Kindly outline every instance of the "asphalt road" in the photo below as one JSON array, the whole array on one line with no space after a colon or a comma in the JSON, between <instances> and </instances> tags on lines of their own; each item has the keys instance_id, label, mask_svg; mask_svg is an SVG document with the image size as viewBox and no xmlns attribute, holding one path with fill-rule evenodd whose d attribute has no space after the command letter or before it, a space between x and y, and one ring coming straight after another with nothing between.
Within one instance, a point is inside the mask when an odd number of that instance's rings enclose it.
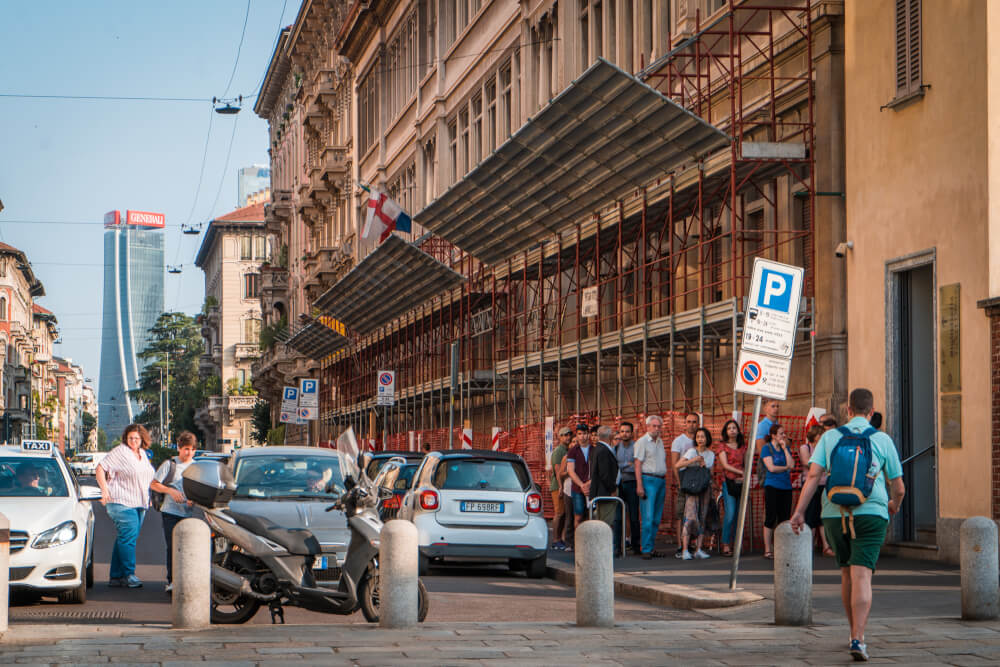
<instances>
[{"instance_id":1,"label":"asphalt road","mask_svg":"<svg viewBox=\"0 0 1000 667\"><path fill-rule=\"evenodd\" d=\"M60 605L52 599L16 600L10 612L11 623L74 621L115 621L133 623L170 623L170 598L165 592L165 546L159 512L148 512L139 537L137 549L137 574L146 584L140 589L109 588L107 583L114 528L103 507L95 501L95 585L88 593L88 602L81 606ZM456 567L435 569L423 580L430 594L428 621L511 622L554 621L575 619L574 589L548 579L533 580L499 566ZM707 618L696 612L667 609L628 600L619 600L616 604L616 619L621 620L688 620ZM365 623L360 612L347 616L328 615L289 607L285 611L285 622L302 624ZM270 624L270 617L266 609L260 610L250 623Z\"/></svg>"}]
</instances>

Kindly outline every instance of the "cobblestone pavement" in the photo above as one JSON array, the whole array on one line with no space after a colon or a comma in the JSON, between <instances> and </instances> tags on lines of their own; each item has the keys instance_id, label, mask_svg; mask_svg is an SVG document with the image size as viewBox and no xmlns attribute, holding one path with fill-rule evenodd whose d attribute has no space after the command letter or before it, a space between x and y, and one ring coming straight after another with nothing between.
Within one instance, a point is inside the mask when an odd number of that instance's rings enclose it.
<instances>
[{"instance_id":1,"label":"cobblestone pavement","mask_svg":"<svg viewBox=\"0 0 1000 667\"><path fill-rule=\"evenodd\" d=\"M216 627L202 631L176 631L152 626L65 626L47 629L37 625L17 627L0 641L0 664L118 664L179 665L207 661L216 665L509 665L686 665L833 665L849 663L847 628L841 624L786 629L763 623L706 620L634 622L622 623L612 629L587 629L564 623L435 623L412 630L384 630L372 625L336 626L264 626ZM903 618L870 624L868 642L874 663L921 665L939 664L972 665L1000 663L1000 622L966 623L951 618ZM75 633L80 636L68 640L57 637Z\"/></svg>"}]
</instances>

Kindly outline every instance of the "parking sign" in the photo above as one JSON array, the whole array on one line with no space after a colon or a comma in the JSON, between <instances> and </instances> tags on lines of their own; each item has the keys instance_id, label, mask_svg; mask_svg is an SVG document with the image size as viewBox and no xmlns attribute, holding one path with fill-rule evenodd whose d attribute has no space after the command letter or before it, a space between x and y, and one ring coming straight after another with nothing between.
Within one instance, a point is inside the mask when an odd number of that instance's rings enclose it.
<instances>
[{"instance_id":1,"label":"parking sign","mask_svg":"<svg viewBox=\"0 0 1000 667\"><path fill-rule=\"evenodd\" d=\"M753 274L746 311L742 349L790 358L793 354L799 313L804 272L803 268L757 258L754 262Z\"/></svg>"},{"instance_id":2,"label":"parking sign","mask_svg":"<svg viewBox=\"0 0 1000 667\"><path fill-rule=\"evenodd\" d=\"M395 401L395 371L381 370L377 372L377 382L376 405L389 406L394 405Z\"/></svg>"},{"instance_id":3,"label":"parking sign","mask_svg":"<svg viewBox=\"0 0 1000 667\"><path fill-rule=\"evenodd\" d=\"M299 393L299 399L298 406L301 408L309 408L318 409L318 389L319 383L317 379L306 378L300 380Z\"/></svg>"},{"instance_id":4,"label":"parking sign","mask_svg":"<svg viewBox=\"0 0 1000 667\"><path fill-rule=\"evenodd\" d=\"M284 386L283 390L281 408L281 412L293 414L297 412L298 406L299 391L297 387L291 386Z\"/></svg>"}]
</instances>

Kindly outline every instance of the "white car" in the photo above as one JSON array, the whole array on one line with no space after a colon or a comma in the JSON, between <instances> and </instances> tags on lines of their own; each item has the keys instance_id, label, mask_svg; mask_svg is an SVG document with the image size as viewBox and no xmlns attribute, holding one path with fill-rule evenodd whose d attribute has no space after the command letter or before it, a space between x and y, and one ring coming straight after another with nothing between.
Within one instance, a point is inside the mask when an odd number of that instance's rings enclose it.
<instances>
[{"instance_id":1,"label":"white car","mask_svg":"<svg viewBox=\"0 0 1000 667\"><path fill-rule=\"evenodd\" d=\"M513 570L526 570L529 577L543 577L546 571L548 528L542 513L542 497L521 457L513 453L473 450L428 452L415 474L412 487L403 500L397 518L412 521L418 530L419 568L423 575L434 561L506 561Z\"/></svg>"},{"instance_id":2,"label":"white car","mask_svg":"<svg viewBox=\"0 0 1000 667\"><path fill-rule=\"evenodd\" d=\"M20 446L0 445L0 512L10 521L10 585L12 589L30 591L43 595L57 596L61 602L82 603L86 601L87 589L93 585L93 547L94 513L90 500L101 498L97 486L80 486L57 448L49 441L23 441Z\"/></svg>"},{"instance_id":3,"label":"white car","mask_svg":"<svg viewBox=\"0 0 1000 667\"><path fill-rule=\"evenodd\" d=\"M69 463L71 470L76 474L80 476L96 476L96 466L109 454L106 452L85 452L73 457Z\"/></svg>"}]
</instances>

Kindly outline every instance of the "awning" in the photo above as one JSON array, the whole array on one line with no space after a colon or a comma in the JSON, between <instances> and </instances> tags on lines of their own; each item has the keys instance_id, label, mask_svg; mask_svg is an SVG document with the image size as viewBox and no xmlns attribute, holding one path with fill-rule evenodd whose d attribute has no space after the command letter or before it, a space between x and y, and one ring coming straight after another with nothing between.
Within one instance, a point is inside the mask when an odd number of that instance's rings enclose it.
<instances>
[{"instance_id":1,"label":"awning","mask_svg":"<svg viewBox=\"0 0 1000 667\"><path fill-rule=\"evenodd\" d=\"M321 320L324 318L314 319L302 313L299 320L304 324L290 336L286 344L304 355L309 359L320 360L349 345L350 340Z\"/></svg>"},{"instance_id":2,"label":"awning","mask_svg":"<svg viewBox=\"0 0 1000 667\"><path fill-rule=\"evenodd\" d=\"M391 234L386 240L315 301L314 306L338 320L352 331L365 334L391 321L416 305L465 281L464 277L418 248Z\"/></svg>"},{"instance_id":3,"label":"awning","mask_svg":"<svg viewBox=\"0 0 1000 667\"><path fill-rule=\"evenodd\" d=\"M567 228L615 198L644 185L684 164L730 144L729 136L607 61L601 58L476 168L415 216L414 221L491 265L533 246Z\"/></svg>"}]
</instances>

